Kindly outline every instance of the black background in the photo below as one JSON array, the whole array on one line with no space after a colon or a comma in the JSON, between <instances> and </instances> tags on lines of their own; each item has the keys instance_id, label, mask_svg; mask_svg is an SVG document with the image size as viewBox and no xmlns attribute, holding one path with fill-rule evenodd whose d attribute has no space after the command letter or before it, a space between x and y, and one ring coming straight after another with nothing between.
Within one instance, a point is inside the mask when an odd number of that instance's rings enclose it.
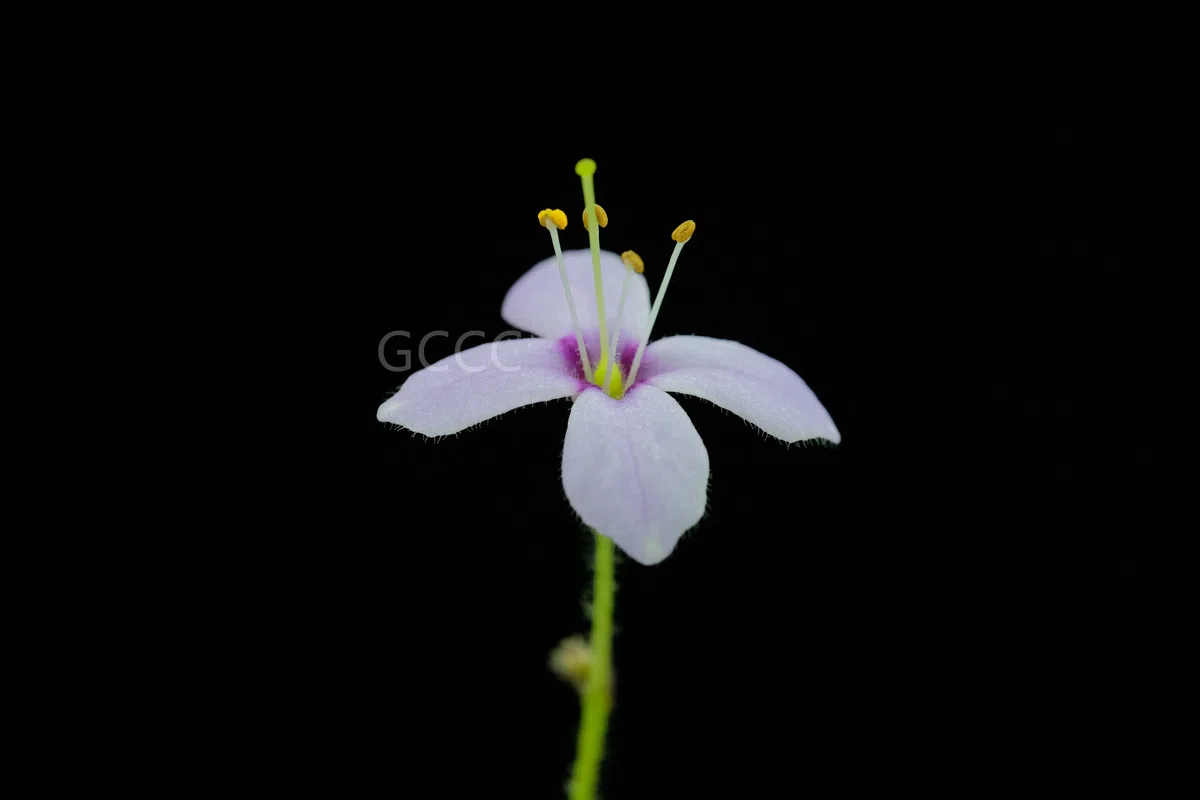
<instances>
[{"instance_id":1,"label":"black background","mask_svg":"<svg viewBox=\"0 0 1200 800\"><path fill-rule=\"evenodd\" d=\"M826 786L850 793L877 785L968 789L1114 777L1138 771L1135 742L1154 687L1145 670L1156 591L1145 574L1149 532L1155 530L1152 436L1127 424L1141 416L1151 366L1143 359L1151 284L1139 250L1134 189L1142 166L1117 102L1082 103L1073 84L1046 103L972 102L973 85L918 91L904 82L812 82L783 95L752 91L692 99L670 89L643 106L586 105L574 90L525 97L501 84L479 86L473 106L410 90L387 109L346 99L317 178L339 261L324 320L353 333L351 382L328 389L351 399L350 452L335 465L336 537L303 538L304 594L318 672L317 712L362 768L346 780L446 787L449 794L510 790L522 797L558 797L573 761L578 701L547 669L548 652L566 635L585 632L591 541L566 502L558 475L569 402L519 409L462 434L434 442L380 425L374 411L405 377L380 365L380 339L402 329L387 349L411 348L430 330L450 332L427 345L431 363L467 331L505 332L499 304L511 282L552 251L536 211L561 206L571 220L563 246L585 247L576 159L595 158L597 198L611 216L601 246L639 251L655 291L679 221L696 220L654 333L734 338L791 365L815 390L844 435L840 447L784 446L702 400L678 397L709 449L712 473L707 516L658 567L619 561L615 650L618 693L602 781L606 797L690 796L702 790L755 798Z\"/></svg>"}]
</instances>

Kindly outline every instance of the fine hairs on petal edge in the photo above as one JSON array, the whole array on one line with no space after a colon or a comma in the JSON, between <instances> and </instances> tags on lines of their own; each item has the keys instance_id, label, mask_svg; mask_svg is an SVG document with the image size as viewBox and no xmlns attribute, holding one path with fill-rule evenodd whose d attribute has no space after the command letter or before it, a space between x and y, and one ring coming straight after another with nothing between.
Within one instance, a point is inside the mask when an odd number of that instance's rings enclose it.
<instances>
[{"instance_id":1,"label":"fine hairs on petal edge","mask_svg":"<svg viewBox=\"0 0 1200 800\"><path fill-rule=\"evenodd\" d=\"M453 433L446 434L430 435L413 430L395 422L385 420L381 423L389 430L399 432L409 433L413 438L419 438L429 442L436 443L449 438L455 438L462 434L469 433L509 414L520 412L526 409L538 406L548 406L564 401L573 402L574 398L555 398L550 400L538 401L505 411L483 420ZM391 392L388 396L393 396L398 389Z\"/></svg>"},{"instance_id":2,"label":"fine hairs on petal edge","mask_svg":"<svg viewBox=\"0 0 1200 800\"><path fill-rule=\"evenodd\" d=\"M832 449L840 447L842 443L833 441L824 437L813 437L791 441L786 440L769 433L761 427L740 415L725 408L703 397L682 393L669 392L686 410L687 406L684 401L696 401L715 408L725 416L735 416L746 426L751 428L760 439L781 444L788 448L793 446L808 447L822 447Z\"/></svg>"}]
</instances>

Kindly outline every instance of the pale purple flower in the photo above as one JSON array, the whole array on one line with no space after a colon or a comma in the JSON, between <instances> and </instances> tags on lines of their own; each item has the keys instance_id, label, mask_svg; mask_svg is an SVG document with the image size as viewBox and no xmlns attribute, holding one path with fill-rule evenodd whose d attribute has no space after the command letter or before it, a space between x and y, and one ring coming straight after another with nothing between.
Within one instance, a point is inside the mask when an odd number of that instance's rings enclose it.
<instances>
[{"instance_id":1,"label":"pale purple flower","mask_svg":"<svg viewBox=\"0 0 1200 800\"><path fill-rule=\"evenodd\" d=\"M586 379L556 258L549 258L535 265L510 288L500 312L508 324L541 337L486 343L450 357L412 375L395 394L378 408L377 419L429 436L450 435L521 406L563 398L572 400L562 459L562 478L567 500L586 525L611 538L625 553L642 564L655 564L671 553L682 535L698 523L705 511L709 468L708 452L686 412L667 392L697 396L738 415L771 436L789 443L813 439L839 443L841 437L828 412L801 378L787 366L738 342L697 336L671 336L648 344L633 383L617 398ZM627 377L650 318L650 298L645 278L629 270L616 253L600 252L603 295L611 299L621 294L623 281L629 281L618 336L622 377ZM594 297L592 260L588 249L563 253L563 265L574 297L589 300ZM584 301L577 305L580 328L593 364L600 366L599 317L595 303ZM619 313L609 301L605 315L610 339Z\"/></svg>"}]
</instances>

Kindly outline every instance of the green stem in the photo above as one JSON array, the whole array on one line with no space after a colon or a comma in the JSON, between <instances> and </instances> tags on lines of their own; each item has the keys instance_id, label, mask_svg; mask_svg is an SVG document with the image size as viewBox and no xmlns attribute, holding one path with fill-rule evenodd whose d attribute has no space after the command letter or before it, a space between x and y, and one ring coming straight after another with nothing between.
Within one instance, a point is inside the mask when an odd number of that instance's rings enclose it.
<instances>
[{"instance_id":1,"label":"green stem","mask_svg":"<svg viewBox=\"0 0 1200 800\"><path fill-rule=\"evenodd\" d=\"M582 710L577 749L577 755L570 786L570 800L594 800L598 783L609 711L613 615L615 589L614 578L614 546L612 540L596 532L593 614L590 648L590 669L588 685L582 701Z\"/></svg>"}]
</instances>

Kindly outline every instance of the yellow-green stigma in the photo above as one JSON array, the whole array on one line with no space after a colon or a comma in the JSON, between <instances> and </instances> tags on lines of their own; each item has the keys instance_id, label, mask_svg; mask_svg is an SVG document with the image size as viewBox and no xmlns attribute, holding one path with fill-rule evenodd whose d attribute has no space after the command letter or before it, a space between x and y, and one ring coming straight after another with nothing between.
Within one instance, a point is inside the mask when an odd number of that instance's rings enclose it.
<instances>
[{"instance_id":1,"label":"yellow-green stigma","mask_svg":"<svg viewBox=\"0 0 1200 800\"><path fill-rule=\"evenodd\" d=\"M619 363L610 371L607 356L603 356L597 365L591 380L597 386L605 390L612 397L616 399L623 398L624 388L621 368ZM606 375L608 380L608 385L606 390L604 384Z\"/></svg>"}]
</instances>

